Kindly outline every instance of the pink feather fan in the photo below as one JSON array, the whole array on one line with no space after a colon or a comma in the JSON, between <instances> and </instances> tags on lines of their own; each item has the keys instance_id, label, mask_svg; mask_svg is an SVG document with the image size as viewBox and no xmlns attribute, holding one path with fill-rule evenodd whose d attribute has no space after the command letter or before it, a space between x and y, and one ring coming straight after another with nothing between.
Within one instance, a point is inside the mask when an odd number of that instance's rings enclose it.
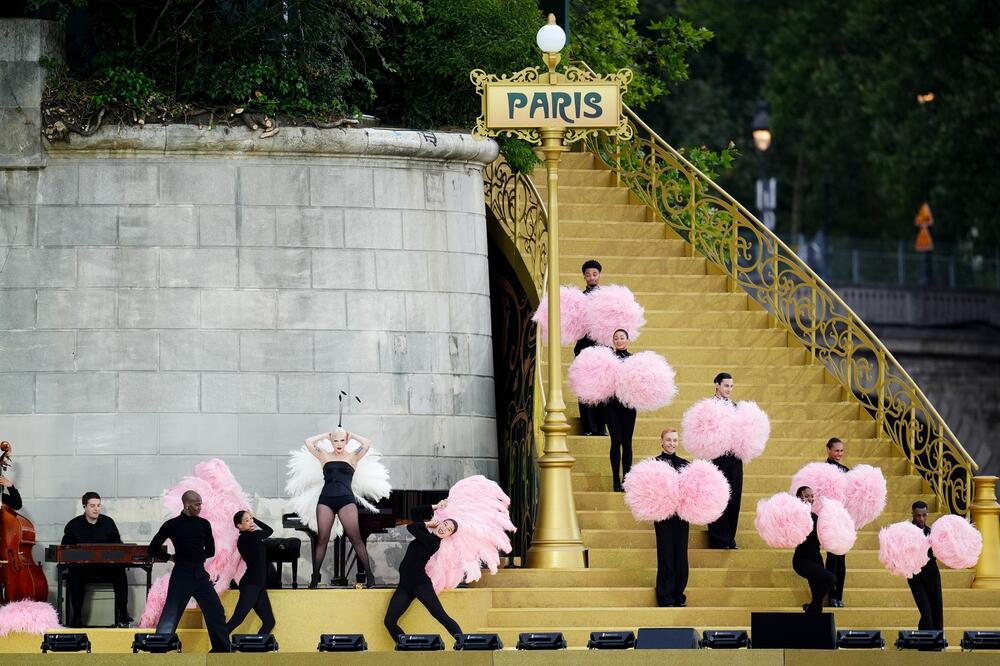
<instances>
[{"instance_id":1,"label":"pink feather fan","mask_svg":"<svg viewBox=\"0 0 1000 666\"><path fill-rule=\"evenodd\" d=\"M587 335L600 344L611 347L614 333L618 328L627 331L630 341L638 338L641 328L646 322L643 308L636 301L633 293L628 288L618 285L609 285L590 292L587 297Z\"/></svg>"},{"instance_id":2,"label":"pink feather fan","mask_svg":"<svg viewBox=\"0 0 1000 666\"><path fill-rule=\"evenodd\" d=\"M928 551L930 547L929 543L922 530L911 522L903 521L882 528L879 533L879 559L891 574L910 578L921 570L929 561Z\"/></svg>"},{"instance_id":3,"label":"pink feather fan","mask_svg":"<svg viewBox=\"0 0 1000 666\"><path fill-rule=\"evenodd\" d=\"M767 544L774 548L794 548L802 543L811 533L813 526L809 505L789 493L782 492L764 500L760 500L757 505L754 523L758 533Z\"/></svg>"},{"instance_id":4,"label":"pink feather fan","mask_svg":"<svg viewBox=\"0 0 1000 666\"><path fill-rule=\"evenodd\" d=\"M22 600L8 603L0 607L0 637L13 633L43 634L50 630L62 628L58 620L56 609L49 603L30 600ZM9 663L17 663L16 659Z\"/></svg>"},{"instance_id":5,"label":"pink feather fan","mask_svg":"<svg viewBox=\"0 0 1000 666\"><path fill-rule=\"evenodd\" d=\"M853 520L841 502L827 498L820 500L814 500L814 506L818 503L817 535L822 546L826 551L838 555L845 555L853 546L856 540L856 532Z\"/></svg>"},{"instance_id":6,"label":"pink feather fan","mask_svg":"<svg viewBox=\"0 0 1000 666\"><path fill-rule=\"evenodd\" d=\"M744 463L748 463L762 454L770 435L770 425L768 415L753 401L741 401L736 406L732 419L732 425L733 437L731 443L731 452Z\"/></svg>"},{"instance_id":7,"label":"pink feather fan","mask_svg":"<svg viewBox=\"0 0 1000 666\"><path fill-rule=\"evenodd\" d=\"M200 516L211 523L216 550L215 556L206 561L205 568L218 594L229 588L230 581L240 579L245 572L246 567L236 548L238 532L231 519L237 511L249 508L249 499L225 463L218 458L196 464L193 476L187 477L164 492L163 505L171 517L180 513L183 507L181 498L184 492L191 490L201 495L203 502ZM155 580L139 624L143 627L155 627L165 603L169 573Z\"/></svg>"},{"instance_id":8,"label":"pink feather fan","mask_svg":"<svg viewBox=\"0 0 1000 666\"><path fill-rule=\"evenodd\" d=\"M936 558L948 567L954 569L962 569L975 567L979 559L982 550L983 540L980 531L968 521L957 515L948 514L939 518L933 523L928 540Z\"/></svg>"},{"instance_id":9,"label":"pink feather fan","mask_svg":"<svg viewBox=\"0 0 1000 666\"><path fill-rule=\"evenodd\" d=\"M562 285L559 290L560 296L560 341L563 346L571 345L587 335L587 320L588 296L574 286ZM547 341L548 331L548 305L547 294L544 294L532 319L537 323L542 341Z\"/></svg>"},{"instance_id":10,"label":"pink feather fan","mask_svg":"<svg viewBox=\"0 0 1000 666\"><path fill-rule=\"evenodd\" d=\"M619 379L619 374L621 363L618 358L610 348L601 346L593 346L584 349L571 364L568 373L568 380L571 388L580 401L586 404L599 404L611 398L615 393Z\"/></svg>"},{"instance_id":11,"label":"pink feather fan","mask_svg":"<svg viewBox=\"0 0 1000 666\"><path fill-rule=\"evenodd\" d=\"M480 579L483 564L495 575L500 562L500 552L510 552L511 544L507 532L515 532L516 528L510 520L508 508L510 501L497 484L481 475L475 475L462 480L455 484L449 492L447 507L435 512L434 519L440 521L447 519L455 520L459 527L453 535L442 540L438 551L430 558L425 569L433 584L436 591L457 587L462 581L471 582Z\"/></svg>"},{"instance_id":12,"label":"pink feather fan","mask_svg":"<svg viewBox=\"0 0 1000 666\"><path fill-rule=\"evenodd\" d=\"M653 411L669 405L673 400L677 392L675 381L675 371L661 355L651 351L643 351L625 358L620 365L616 391L616 396L623 405L641 411Z\"/></svg>"},{"instance_id":13,"label":"pink feather fan","mask_svg":"<svg viewBox=\"0 0 1000 666\"><path fill-rule=\"evenodd\" d=\"M846 475L844 504L854 521L856 529L860 529L877 518L885 508L887 495L887 486L885 478L881 470L870 465L863 464L853 467Z\"/></svg>"},{"instance_id":14,"label":"pink feather fan","mask_svg":"<svg viewBox=\"0 0 1000 666\"><path fill-rule=\"evenodd\" d=\"M678 472L668 463L654 459L647 459L636 464L625 477L623 484L625 502L637 521L660 521L668 519L677 512L680 499L680 486Z\"/></svg>"},{"instance_id":15,"label":"pink feather fan","mask_svg":"<svg viewBox=\"0 0 1000 666\"><path fill-rule=\"evenodd\" d=\"M680 501L678 507L678 516L686 522L698 525L705 525L718 519L724 511L729 501L731 489L724 475L714 464L705 460L696 460L681 469L679 473Z\"/></svg>"},{"instance_id":16,"label":"pink feather fan","mask_svg":"<svg viewBox=\"0 0 1000 666\"><path fill-rule=\"evenodd\" d=\"M726 453L730 448L733 437L732 420L734 408L731 402L707 398L697 402L686 410L681 420L682 441L685 449L696 457L704 459L714 459Z\"/></svg>"},{"instance_id":17,"label":"pink feather fan","mask_svg":"<svg viewBox=\"0 0 1000 666\"><path fill-rule=\"evenodd\" d=\"M847 481L846 474L833 465L823 462L814 462L806 465L795 474L792 479L789 492L794 495L799 487L807 486L812 489L816 498L827 499L832 499L842 504L845 500L846 496Z\"/></svg>"}]
</instances>

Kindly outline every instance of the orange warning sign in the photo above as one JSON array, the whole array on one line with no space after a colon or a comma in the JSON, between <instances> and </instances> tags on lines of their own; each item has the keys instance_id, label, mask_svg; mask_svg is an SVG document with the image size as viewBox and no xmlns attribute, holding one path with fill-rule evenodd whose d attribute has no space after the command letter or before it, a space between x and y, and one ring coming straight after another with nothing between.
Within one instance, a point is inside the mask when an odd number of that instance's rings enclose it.
<instances>
[{"instance_id":1,"label":"orange warning sign","mask_svg":"<svg viewBox=\"0 0 1000 666\"><path fill-rule=\"evenodd\" d=\"M929 252L933 250L933 241L929 229L933 224L933 217L928 203L924 202L921 206L915 218L915 226L920 227L915 244L915 251L920 252Z\"/></svg>"}]
</instances>

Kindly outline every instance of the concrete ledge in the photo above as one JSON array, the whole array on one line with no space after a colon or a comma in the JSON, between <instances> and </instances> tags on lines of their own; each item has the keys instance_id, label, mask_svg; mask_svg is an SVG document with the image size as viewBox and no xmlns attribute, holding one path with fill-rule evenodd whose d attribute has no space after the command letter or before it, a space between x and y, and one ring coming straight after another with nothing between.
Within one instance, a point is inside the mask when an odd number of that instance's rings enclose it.
<instances>
[{"instance_id":1,"label":"concrete ledge","mask_svg":"<svg viewBox=\"0 0 1000 666\"><path fill-rule=\"evenodd\" d=\"M201 156L225 153L242 153L251 156L316 156L398 157L488 164L498 156L498 145L492 140L478 140L468 134L400 129L367 128L363 129L319 129L304 127L283 127L275 137L260 139L259 134L244 127L220 127L209 129L192 125L170 125L107 127L90 136L69 135L67 141L52 143L45 140L45 148L52 157L89 154L128 156L146 154L156 155L192 153Z\"/></svg>"}]
</instances>

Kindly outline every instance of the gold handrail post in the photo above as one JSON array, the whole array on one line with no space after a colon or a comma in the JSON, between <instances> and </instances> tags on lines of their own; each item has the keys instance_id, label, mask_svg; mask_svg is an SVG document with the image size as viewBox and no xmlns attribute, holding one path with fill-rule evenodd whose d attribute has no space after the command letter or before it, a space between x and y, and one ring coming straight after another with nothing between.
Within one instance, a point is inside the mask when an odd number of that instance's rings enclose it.
<instances>
[{"instance_id":1,"label":"gold handrail post","mask_svg":"<svg viewBox=\"0 0 1000 666\"><path fill-rule=\"evenodd\" d=\"M1000 589L1000 506L996 498L996 486L999 478L995 476L978 476L973 478L974 486L974 499L971 505L971 518L983 537L983 548L975 570L975 577L972 584L972 588Z\"/></svg>"}]
</instances>

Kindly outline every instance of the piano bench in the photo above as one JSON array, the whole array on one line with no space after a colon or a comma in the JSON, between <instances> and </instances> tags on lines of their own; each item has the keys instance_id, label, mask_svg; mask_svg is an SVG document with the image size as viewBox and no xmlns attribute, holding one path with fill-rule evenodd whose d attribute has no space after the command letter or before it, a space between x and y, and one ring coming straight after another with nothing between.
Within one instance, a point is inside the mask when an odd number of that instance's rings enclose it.
<instances>
[{"instance_id":1,"label":"piano bench","mask_svg":"<svg viewBox=\"0 0 1000 666\"><path fill-rule=\"evenodd\" d=\"M297 590L297 567L301 552L301 539L294 537L288 538L271 538L263 540L266 547L266 561L277 565L278 587L281 588L281 574L284 563L290 563L292 570L292 588Z\"/></svg>"}]
</instances>

